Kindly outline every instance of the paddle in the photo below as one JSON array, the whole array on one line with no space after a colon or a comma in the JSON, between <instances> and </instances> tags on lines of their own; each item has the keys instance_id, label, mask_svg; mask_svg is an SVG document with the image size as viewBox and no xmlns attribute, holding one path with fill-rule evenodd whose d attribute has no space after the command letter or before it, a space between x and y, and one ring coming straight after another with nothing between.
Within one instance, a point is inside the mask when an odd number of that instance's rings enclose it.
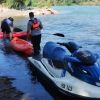
<instances>
[{"instance_id":1,"label":"paddle","mask_svg":"<svg viewBox=\"0 0 100 100\"><path fill-rule=\"evenodd\" d=\"M23 30L17 27L15 27L13 31L15 32L19 32L23 31ZM64 34L60 33L55 33L51 35L55 35L61 37L65 37Z\"/></svg>"},{"instance_id":2,"label":"paddle","mask_svg":"<svg viewBox=\"0 0 100 100\"><path fill-rule=\"evenodd\" d=\"M56 33L52 34L54 35L62 37L65 37L64 34L60 33Z\"/></svg>"},{"instance_id":3,"label":"paddle","mask_svg":"<svg viewBox=\"0 0 100 100\"><path fill-rule=\"evenodd\" d=\"M23 31L23 30L17 27L16 26L13 30L13 32L19 32Z\"/></svg>"},{"instance_id":4,"label":"paddle","mask_svg":"<svg viewBox=\"0 0 100 100\"><path fill-rule=\"evenodd\" d=\"M23 31L23 30L17 27L15 27L13 31L15 32L19 32ZM65 37L64 34L60 33L55 33L51 35L55 35L61 37Z\"/></svg>"},{"instance_id":5,"label":"paddle","mask_svg":"<svg viewBox=\"0 0 100 100\"><path fill-rule=\"evenodd\" d=\"M14 33L16 33L16 36L21 36L24 35L25 36L27 34L27 32L23 32L23 30L17 27L14 28L14 30L13 30L13 34L15 36L15 34ZM64 34L61 33L55 33L51 35L59 36L59 37L65 37ZM0 32L0 39L2 39L3 38L3 33L2 32ZM20 32L22 32L20 33ZM17 33L16 32L17 32Z\"/></svg>"}]
</instances>

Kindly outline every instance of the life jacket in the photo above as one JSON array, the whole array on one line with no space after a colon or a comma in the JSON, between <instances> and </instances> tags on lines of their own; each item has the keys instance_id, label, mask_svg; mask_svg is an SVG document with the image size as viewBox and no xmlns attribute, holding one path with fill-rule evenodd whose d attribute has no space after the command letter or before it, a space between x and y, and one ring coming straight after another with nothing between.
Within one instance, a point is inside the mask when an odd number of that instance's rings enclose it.
<instances>
[{"instance_id":1,"label":"life jacket","mask_svg":"<svg viewBox=\"0 0 100 100\"><path fill-rule=\"evenodd\" d=\"M32 21L32 29L39 29L40 27L40 23L37 18L33 18L35 19Z\"/></svg>"}]
</instances>

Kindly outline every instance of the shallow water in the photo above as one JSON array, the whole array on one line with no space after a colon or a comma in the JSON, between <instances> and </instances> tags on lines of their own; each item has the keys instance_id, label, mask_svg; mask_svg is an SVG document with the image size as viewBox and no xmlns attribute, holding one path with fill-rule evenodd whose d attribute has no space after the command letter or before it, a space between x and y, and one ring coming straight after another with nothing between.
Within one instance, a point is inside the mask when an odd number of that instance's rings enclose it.
<instances>
[{"instance_id":1,"label":"shallow water","mask_svg":"<svg viewBox=\"0 0 100 100\"><path fill-rule=\"evenodd\" d=\"M100 52L100 7L98 6L70 6L68 7L65 6L61 7L53 7L54 9L59 10L60 14L56 15L40 16L36 16L42 21L44 28L42 31L43 35L41 44L41 48L43 48L44 45L47 41L62 42L74 41L80 45L82 45L83 49L87 49L94 52L99 54ZM29 96L32 100L41 100L42 97L42 100L55 100L53 99L60 100L65 100L54 92L54 90L49 89L43 85L39 79L38 81L34 71L29 67L29 63L28 62L25 58L20 56L13 52L8 50L8 51L4 49L4 44L1 39L0 42L0 76L8 76L16 79L14 80L13 81L13 86L27 94L25 96L25 97ZM20 18L15 18L15 26L16 26L26 31L26 27L28 19L28 17L18 17ZM66 36L64 37L60 37L52 35L53 33L57 33L56 32L62 33Z\"/></svg>"}]
</instances>

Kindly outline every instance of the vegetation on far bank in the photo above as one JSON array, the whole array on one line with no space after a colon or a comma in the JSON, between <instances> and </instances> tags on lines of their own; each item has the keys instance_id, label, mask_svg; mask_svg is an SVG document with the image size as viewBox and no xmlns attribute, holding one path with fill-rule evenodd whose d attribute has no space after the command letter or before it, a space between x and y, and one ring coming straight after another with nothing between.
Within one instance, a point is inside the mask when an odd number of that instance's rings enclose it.
<instances>
[{"instance_id":1,"label":"vegetation on far bank","mask_svg":"<svg viewBox=\"0 0 100 100\"><path fill-rule=\"evenodd\" d=\"M100 4L100 0L0 0L0 4L4 6L6 6L10 8L21 9L29 7L45 7L46 6L47 7L61 5L75 5L73 4L82 5L96 5Z\"/></svg>"}]
</instances>

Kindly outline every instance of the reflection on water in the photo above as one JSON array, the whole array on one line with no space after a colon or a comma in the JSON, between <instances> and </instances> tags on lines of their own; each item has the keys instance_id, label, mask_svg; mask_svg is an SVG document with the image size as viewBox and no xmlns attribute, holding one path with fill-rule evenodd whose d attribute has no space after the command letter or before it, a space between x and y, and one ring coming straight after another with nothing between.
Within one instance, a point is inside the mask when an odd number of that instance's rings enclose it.
<instances>
[{"instance_id":1,"label":"reflection on water","mask_svg":"<svg viewBox=\"0 0 100 100\"><path fill-rule=\"evenodd\" d=\"M4 42L0 41L0 45L1 43L0 47L3 47L0 50L0 76L6 76L11 77L16 79L14 80L13 81L13 86L17 88L19 90L24 92L25 94L25 96L30 96L28 97L35 98L31 100L41 100L40 96L41 98L42 96L43 100L48 99L48 100L52 100L52 97L46 92L44 88L40 83L40 81L39 83L34 75L32 77L31 72L32 72L30 68L29 70L28 63L28 61L24 58L23 58L18 55L15 54L17 53L10 51L8 53L7 49L9 50L9 48L4 48L6 47L1 46L4 44L2 43ZM5 50L6 49L6 52Z\"/></svg>"},{"instance_id":2,"label":"reflection on water","mask_svg":"<svg viewBox=\"0 0 100 100\"><path fill-rule=\"evenodd\" d=\"M66 7L53 7L56 9L60 11L62 13L58 15L41 16L37 16L43 23L44 28L42 31L43 35L41 45L42 48L47 41L62 42L74 41L80 45L82 45L83 49L86 49L91 50L94 52L100 53L100 11L100 7L98 6L70 6ZM0 76L8 76L16 79L14 80L13 81L13 86L27 94L23 96L26 98L29 97L33 100L41 100L41 98L44 100L54 100L52 99L59 100L64 100L62 96L60 97L61 94L57 93L57 91L52 87L54 86L49 87L49 85L45 84L45 81L40 80L44 77L43 76L37 79L37 75L34 73L37 72L33 70L31 66L30 68L28 61L25 58L18 55L14 52L12 51L8 48L5 49L4 47L5 47L4 43L1 39L0 42ZM19 27L20 28L24 30L22 31L26 31L26 30L28 19L28 17L17 17L19 18L15 18L15 26ZM62 33L66 36L65 37L61 37L55 36L52 34L57 32L58 33Z\"/></svg>"}]
</instances>

